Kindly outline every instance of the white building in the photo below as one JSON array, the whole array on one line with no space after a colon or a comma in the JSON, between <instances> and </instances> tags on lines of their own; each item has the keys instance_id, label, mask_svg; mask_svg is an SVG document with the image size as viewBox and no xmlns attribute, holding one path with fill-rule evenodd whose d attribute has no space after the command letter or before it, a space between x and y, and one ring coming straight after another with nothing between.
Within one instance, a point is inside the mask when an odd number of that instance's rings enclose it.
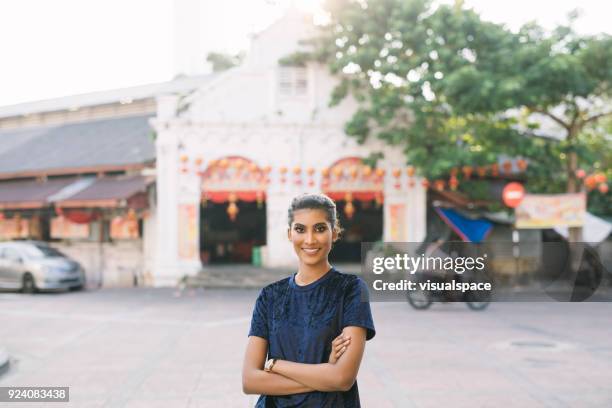
<instances>
[{"instance_id":1,"label":"white building","mask_svg":"<svg viewBox=\"0 0 612 408\"><path fill-rule=\"evenodd\" d=\"M253 38L250 52L242 65L217 76L185 100L172 95L159 96L157 115L151 122L157 133L157 217L154 286L174 285L182 276L197 274L203 263L249 261L251 246L262 246L263 265L271 267L294 265L295 259L287 238L287 210L291 199L299 193L327 191L336 199L341 210L346 213L347 199L355 210L353 217L344 217L348 224L345 239L342 260L357 261L359 240L420 241L426 236L426 192L416 178L406 171L405 158L401 150L392 148L377 140L368 140L363 146L343 133L344 125L357 107L349 98L337 107L328 108L330 93L336 81L324 66L288 67L279 66L279 59L299 49L298 40L311 36L314 28L306 17L293 9L281 19ZM375 169L369 169L358 160L379 151L385 154ZM231 206L239 211L234 221L229 220L226 210Z\"/></svg>"}]
</instances>

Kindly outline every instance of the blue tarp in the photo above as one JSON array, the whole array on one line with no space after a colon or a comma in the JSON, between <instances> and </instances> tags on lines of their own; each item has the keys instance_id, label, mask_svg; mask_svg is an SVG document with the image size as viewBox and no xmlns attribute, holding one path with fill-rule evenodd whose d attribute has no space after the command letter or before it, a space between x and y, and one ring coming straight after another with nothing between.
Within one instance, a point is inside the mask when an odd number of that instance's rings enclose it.
<instances>
[{"instance_id":1,"label":"blue tarp","mask_svg":"<svg viewBox=\"0 0 612 408\"><path fill-rule=\"evenodd\" d=\"M470 242L479 243L484 240L491 230L494 224L484 219L471 219L464 216L452 209L446 208L435 208L436 211L448 226L456 232L461 237L464 242Z\"/></svg>"}]
</instances>

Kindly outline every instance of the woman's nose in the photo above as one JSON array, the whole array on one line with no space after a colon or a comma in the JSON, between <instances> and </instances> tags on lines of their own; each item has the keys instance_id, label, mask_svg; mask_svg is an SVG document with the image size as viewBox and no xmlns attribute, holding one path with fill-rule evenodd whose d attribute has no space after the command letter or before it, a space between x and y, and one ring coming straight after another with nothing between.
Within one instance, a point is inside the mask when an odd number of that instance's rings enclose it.
<instances>
[{"instance_id":1,"label":"woman's nose","mask_svg":"<svg viewBox=\"0 0 612 408\"><path fill-rule=\"evenodd\" d=\"M316 241L315 234L311 231L306 233L306 243L309 244L313 243Z\"/></svg>"}]
</instances>

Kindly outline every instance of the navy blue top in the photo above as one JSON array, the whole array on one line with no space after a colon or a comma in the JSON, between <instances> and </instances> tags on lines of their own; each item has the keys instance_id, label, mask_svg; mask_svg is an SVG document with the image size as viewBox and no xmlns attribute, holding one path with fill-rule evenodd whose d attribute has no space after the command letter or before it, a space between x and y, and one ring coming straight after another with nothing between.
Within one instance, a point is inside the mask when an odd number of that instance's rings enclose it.
<instances>
[{"instance_id":1,"label":"navy blue top","mask_svg":"<svg viewBox=\"0 0 612 408\"><path fill-rule=\"evenodd\" d=\"M288 361L311 364L326 363L330 354L332 341L348 326L358 326L367 329L366 340L373 338L375 331L368 298L367 287L363 280L354 275L340 273L333 268L316 281L302 287L295 283L295 275L273 283L263 288L257 299L253 313L249 336L257 336L268 340L268 358L276 358ZM260 396L255 408L279 407L346 408L360 407L357 381L347 392L321 392L317 391L283 396Z\"/></svg>"}]
</instances>

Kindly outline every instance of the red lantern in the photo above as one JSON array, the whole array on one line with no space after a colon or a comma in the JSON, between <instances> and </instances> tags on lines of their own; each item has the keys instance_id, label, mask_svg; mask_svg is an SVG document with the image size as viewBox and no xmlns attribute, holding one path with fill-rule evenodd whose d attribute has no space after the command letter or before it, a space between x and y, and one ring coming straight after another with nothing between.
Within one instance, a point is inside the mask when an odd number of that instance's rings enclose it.
<instances>
[{"instance_id":1,"label":"red lantern","mask_svg":"<svg viewBox=\"0 0 612 408\"><path fill-rule=\"evenodd\" d=\"M326 167L321 170L322 177L323 176L325 178L329 177L329 172L330 174L329 168Z\"/></svg>"},{"instance_id":2,"label":"red lantern","mask_svg":"<svg viewBox=\"0 0 612 408\"><path fill-rule=\"evenodd\" d=\"M487 168L484 166L480 166L478 167L477 168L477 172L478 176L482 178L483 177L486 175Z\"/></svg>"},{"instance_id":3,"label":"red lantern","mask_svg":"<svg viewBox=\"0 0 612 408\"><path fill-rule=\"evenodd\" d=\"M439 191L442 191L444 189L445 185L445 184L444 180L436 180L434 183L435 189Z\"/></svg>"},{"instance_id":4,"label":"red lantern","mask_svg":"<svg viewBox=\"0 0 612 408\"><path fill-rule=\"evenodd\" d=\"M407 173L408 177L413 177L415 172L415 170L413 166L408 166L406 170L406 175Z\"/></svg>"},{"instance_id":5,"label":"red lantern","mask_svg":"<svg viewBox=\"0 0 612 408\"><path fill-rule=\"evenodd\" d=\"M504 161L503 166L504 173L508 174L511 173L512 169L512 162L510 161Z\"/></svg>"},{"instance_id":6,"label":"red lantern","mask_svg":"<svg viewBox=\"0 0 612 408\"><path fill-rule=\"evenodd\" d=\"M394 175L392 176L396 178L396 179L400 177L401 177L401 170L399 169L394 169L392 173Z\"/></svg>"},{"instance_id":7,"label":"red lantern","mask_svg":"<svg viewBox=\"0 0 612 408\"><path fill-rule=\"evenodd\" d=\"M356 166L352 166L349 171L349 173L351 177L353 180L356 179L358 174L358 170Z\"/></svg>"},{"instance_id":8,"label":"red lantern","mask_svg":"<svg viewBox=\"0 0 612 408\"><path fill-rule=\"evenodd\" d=\"M372 172L372 168L370 166L366 165L362 167L362 175L366 178L370 176Z\"/></svg>"},{"instance_id":9,"label":"red lantern","mask_svg":"<svg viewBox=\"0 0 612 408\"><path fill-rule=\"evenodd\" d=\"M463 166L462 171L463 173L465 178L468 179L470 178L473 171L473 168L470 166Z\"/></svg>"},{"instance_id":10,"label":"red lantern","mask_svg":"<svg viewBox=\"0 0 612 408\"><path fill-rule=\"evenodd\" d=\"M595 182L598 183L605 183L606 181L606 177L604 173L598 173L594 175Z\"/></svg>"},{"instance_id":11,"label":"red lantern","mask_svg":"<svg viewBox=\"0 0 612 408\"><path fill-rule=\"evenodd\" d=\"M343 175L343 169L341 167L337 167L333 169L333 173L336 178L340 179Z\"/></svg>"},{"instance_id":12,"label":"red lantern","mask_svg":"<svg viewBox=\"0 0 612 408\"><path fill-rule=\"evenodd\" d=\"M297 177L298 174L299 176L301 172L301 168L299 166L295 166L297 167L294 167L293 172Z\"/></svg>"},{"instance_id":13,"label":"red lantern","mask_svg":"<svg viewBox=\"0 0 612 408\"><path fill-rule=\"evenodd\" d=\"M457 188L459 183L457 177L452 175L449 181L449 185L451 189L451 190L455 191Z\"/></svg>"},{"instance_id":14,"label":"red lantern","mask_svg":"<svg viewBox=\"0 0 612 408\"><path fill-rule=\"evenodd\" d=\"M600 183L602 184L599 184L598 189L600 193L605 194L609 191L609 187L608 184L604 183Z\"/></svg>"},{"instance_id":15,"label":"red lantern","mask_svg":"<svg viewBox=\"0 0 612 408\"><path fill-rule=\"evenodd\" d=\"M518 159L517 162L517 166L520 171L524 171L526 170L528 166L528 162L524 159Z\"/></svg>"},{"instance_id":16,"label":"red lantern","mask_svg":"<svg viewBox=\"0 0 612 408\"><path fill-rule=\"evenodd\" d=\"M352 202L353 198L351 193L347 192L345 196L346 205L345 205L344 209L345 215L346 215L349 220L353 217L355 210L354 206Z\"/></svg>"},{"instance_id":17,"label":"red lantern","mask_svg":"<svg viewBox=\"0 0 612 408\"><path fill-rule=\"evenodd\" d=\"M427 189L429 188L430 184L430 183L425 177L421 183L424 188Z\"/></svg>"},{"instance_id":18,"label":"red lantern","mask_svg":"<svg viewBox=\"0 0 612 408\"><path fill-rule=\"evenodd\" d=\"M575 174L578 179L584 179L584 178L586 175L586 171L582 169L578 169Z\"/></svg>"},{"instance_id":19,"label":"red lantern","mask_svg":"<svg viewBox=\"0 0 612 408\"><path fill-rule=\"evenodd\" d=\"M385 170L381 168L377 168L375 172L376 176L380 178L384 177L385 173Z\"/></svg>"},{"instance_id":20,"label":"red lantern","mask_svg":"<svg viewBox=\"0 0 612 408\"><path fill-rule=\"evenodd\" d=\"M458 173L458 169L456 168L452 168L450 171L451 178L452 177L456 177L457 173Z\"/></svg>"},{"instance_id":21,"label":"red lantern","mask_svg":"<svg viewBox=\"0 0 612 408\"><path fill-rule=\"evenodd\" d=\"M497 177L499 174L499 165L496 163L495 163L491 165L491 172L492 176Z\"/></svg>"}]
</instances>

